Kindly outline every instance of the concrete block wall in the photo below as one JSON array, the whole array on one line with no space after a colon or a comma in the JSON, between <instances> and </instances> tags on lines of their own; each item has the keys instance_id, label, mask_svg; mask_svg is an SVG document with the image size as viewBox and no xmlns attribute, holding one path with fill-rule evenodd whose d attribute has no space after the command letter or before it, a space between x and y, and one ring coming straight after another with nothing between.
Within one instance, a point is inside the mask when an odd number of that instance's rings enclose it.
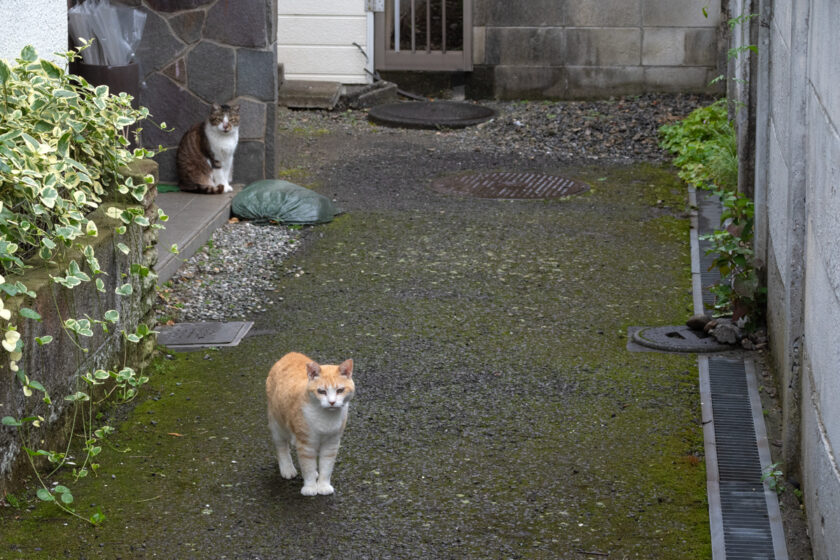
<instances>
[{"instance_id":1,"label":"concrete block wall","mask_svg":"<svg viewBox=\"0 0 840 560\"><path fill-rule=\"evenodd\" d=\"M719 24L721 20L720 0L701 2L694 0L595 0L584 2L569 0L474 0L474 63L478 67L491 67L495 96L501 98L584 98L658 91L687 92L710 92L709 82L720 73Z\"/></svg>"},{"instance_id":2,"label":"concrete block wall","mask_svg":"<svg viewBox=\"0 0 840 560\"><path fill-rule=\"evenodd\" d=\"M68 290L51 281L50 274L59 274L59 267L35 267L21 280L38 295L33 301L20 297L5 301L14 314L20 306L30 307L41 315L42 320L19 323L24 349L20 366L30 377L42 383L52 397L52 405L43 404L38 393L28 398L24 397L19 383L6 362L0 365L0 416L24 417L39 414L46 419L40 428L29 428L36 448L62 449L70 436L67 430L68 412L73 410L64 397L87 388L78 376L99 368L107 369L129 366L141 373L148 364L155 349L155 337L151 336L136 344L126 343L120 331L134 332L140 322L154 328L155 280L149 277L143 278L130 272L133 263L152 268L156 259L157 230L132 224L124 235L118 237L113 230L122 223L107 217L106 209L110 206L125 207L124 202L106 202L91 215L100 234L89 242L105 275L106 290L100 293L91 281ZM0 496L12 491L23 477L32 475L15 428L2 426L0 430ZM120 321L106 333L94 324L92 337L75 340L61 328L64 319L89 317L100 320L109 308L120 312ZM143 204L145 213L152 223L156 222L155 188L151 188ZM136 177L157 173L155 163L146 161L129 173ZM131 296L118 296L114 291L116 286L129 281L134 289ZM53 336L53 342L44 346L37 344L36 337ZM123 243L130 249L127 255L118 249L117 243ZM70 254L67 258L82 260L80 256Z\"/></svg>"},{"instance_id":3,"label":"concrete block wall","mask_svg":"<svg viewBox=\"0 0 840 560\"><path fill-rule=\"evenodd\" d=\"M767 266L768 318L772 359L784 408L783 454L786 472L800 477L815 559L833 559L840 548L840 405L840 329L836 320L840 315L840 106L840 78L834 29L840 18L840 4L832 0L761 0L758 4L761 20L755 23L759 33L759 61L756 79L756 150L755 154L756 254Z\"/></svg>"},{"instance_id":4,"label":"concrete block wall","mask_svg":"<svg viewBox=\"0 0 840 560\"><path fill-rule=\"evenodd\" d=\"M164 122L175 130L168 134L148 124L143 129L143 143L151 149L161 145L170 149L156 156L162 182L175 182L177 178L175 167L176 148L184 132L209 114L212 103L241 104L240 140L234 162L234 182L246 183L275 176L275 149L277 90L278 86L276 44L277 0L121 0L148 12L146 26L138 54L141 71L140 103L149 108L155 122Z\"/></svg>"}]
</instances>

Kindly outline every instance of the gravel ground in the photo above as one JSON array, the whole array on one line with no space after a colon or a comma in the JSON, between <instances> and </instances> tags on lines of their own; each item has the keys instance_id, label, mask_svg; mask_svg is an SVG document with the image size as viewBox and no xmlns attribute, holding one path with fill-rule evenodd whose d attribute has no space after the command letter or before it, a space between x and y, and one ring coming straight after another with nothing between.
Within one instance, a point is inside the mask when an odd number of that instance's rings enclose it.
<instances>
[{"instance_id":1,"label":"gravel ground","mask_svg":"<svg viewBox=\"0 0 840 560\"><path fill-rule=\"evenodd\" d=\"M696 108L711 103L713 99L707 96L674 94L648 94L600 101L566 102L483 102L497 111L497 117L476 127L450 131L410 131L411 134L445 136L442 149L535 157L553 156L562 162L663 162L670 156L658 147L658 127L681 119ZM163 323L177 322L240 320L263 311L274 301L283 299L274 291L280 264L299 244L299 232L283 226L259 226L244 222L226 224L214 233L211 243L189 260L160 292L158 320ZM327 112L323 111L287 111L281 112L281 126L289 131L352 133L370 127L364 111ZM403 134L407 131L379 127L382 134ZM299 272L281 270L280 273L294 274Z\"/></svg>"},{"instance_id":2,"label":"gravel ground","mask_svg":"<svg viewBox=\"0 0 840 560\"><path fill-rule=\"evenodd\" d=\"M214 232L211 241L185 263L170 282L159 290L158 319L161 323L239 320L265 311L268 305L283 299L276 291L277 266L297 248L300 238L299 231L288 227L256 224L233 220Z\"/></svg>"}]
</instances>

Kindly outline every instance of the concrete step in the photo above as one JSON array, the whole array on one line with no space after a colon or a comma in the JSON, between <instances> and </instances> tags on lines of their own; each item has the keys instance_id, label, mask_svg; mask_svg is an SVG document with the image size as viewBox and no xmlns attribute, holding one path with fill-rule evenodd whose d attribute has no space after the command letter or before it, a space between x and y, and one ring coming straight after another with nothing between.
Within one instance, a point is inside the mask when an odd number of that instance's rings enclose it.
<instances>
[{"instance_id":1,"label":"concrete step","mask_svg":"<svg viewBox=\"0 0 840 560\"><path fill-rule=\"evenodd\" d=\"M234 192L215 195L210 195L181 192L172 192L158 193L156 203L170 219L164 223L165 229L159 231L158 246L158 261L154 268L159 277L158 281L161 285L172 277L184 261L194 255L210 238L214 230L227 222L230 217L230 207L233 196L240 190L242 186L234 186ZM169 250L173 244L177 245L179 254L174 254Z\"/></svg>"},{"instance_id":2,"label":"concrete step","mask_svg":"<svg viewBox=\"0 0 840 560\"><path fill-rule=\"evenodd\" d=\"M342 91L342 84L338 82L295 80L285 80L278 89L278 104L289 108L310 109L320 109L331 110L336 106Z\"/></svg>"}]
</instances>

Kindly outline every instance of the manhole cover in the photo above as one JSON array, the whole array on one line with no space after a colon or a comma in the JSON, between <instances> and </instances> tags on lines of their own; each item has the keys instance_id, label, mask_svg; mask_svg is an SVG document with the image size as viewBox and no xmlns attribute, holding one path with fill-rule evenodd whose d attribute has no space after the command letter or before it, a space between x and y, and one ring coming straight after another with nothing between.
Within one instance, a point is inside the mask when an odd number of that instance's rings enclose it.
<instances>
[{"instance_id":1,"label":"manhole cover","mask_svg":"<svg viewBox=\"0 0 840 560\"><path fill-rule=\"evenodd\" d=\"M444 101L432 102L403 102L380 105L371 108L368 114L370 120L382 125L409 128L462 128L475 125L486 121L495 116L495 111L487 107L467 103Z\"/></svg>"},{"instance_id":2,"label":"manhole cover","mask_svg":"<svg viewBox=\"0 0 840 560\"><path fill-rule=\"evenodd\" d=\"M695 353L731 351L736 347L720 343L714 338L704 333L695 331L684 325L682 326L669 326L641 328L632 333L632 341L637 344L654 349L669 352L682 352Z\"/></svg>"},{"instance_id":3,"label":"manhole cover","mask_svg":"<svg viewBox=\"0 0 840 560\"><path fill-rule=\"evenodd\" d=\"M590 188L585 183L559 176L535 173L521 172L478 172L461 174L447 177L434 181L431 186L433 190L447 194L461 194L484 198L527 199L537 199L560 198L584 192Z\"/></svg>"},{"instance_id":4,"label":"manhole cover","mask_svg":"<svg viewBox=\"0 0 840 560\"><path fill-rule=\"evenodd\" d=\"M184 350L222 346L236 346L250 329L254 322L208 322L206 323L180 323L170 326L159 327L158 343L173 350Z\"/></svg>"}]
</instances>

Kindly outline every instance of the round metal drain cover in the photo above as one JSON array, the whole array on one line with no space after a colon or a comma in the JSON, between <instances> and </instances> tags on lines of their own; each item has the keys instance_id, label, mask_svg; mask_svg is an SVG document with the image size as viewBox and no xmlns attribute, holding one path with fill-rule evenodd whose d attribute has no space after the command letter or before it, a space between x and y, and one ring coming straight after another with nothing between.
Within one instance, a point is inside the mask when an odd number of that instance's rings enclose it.
<instances>
[{"instance_id":1,"label":"round metal drain cover","mask_svg":"<svg viewBox=\"0 0 840 560\"><path fill-rule=\"evenodd\" d=\"M559 176L524 172L479 172L461 174L442 178L433 182L431 186L433 190L447 194L461 194L484 198L525 199L537 199L560 198L585 192L590 187L582 182Z\"/></svg>"},{"instance_id":2,"label":"round metal drain cover","mask_svg":"<svg viewBox=\"0 0 840 560\"><path fill-rule=\"evenodd\" d=\"M435 101L433 102L402 102L379 105L371 108L368 114L369 119L376 123L391 126L409 128L463 128L484 122L495 116L495 111L487 107L461 102Z\"/></svg>"},{"instance_id":3,"label":"round metal drain cover","mask_svg":"<svg viewBox=\"0 0 840 560\"><path fill-rule=\"evenodd\" d=\"M701 332L695 331L684 325L680 326L648 327L640 329L633 334L633 341L646 347L669 352L687 352L691 353L718 352L733 350L733 346L720 343L713 337Z\"/></svg>"}]
</instances>

